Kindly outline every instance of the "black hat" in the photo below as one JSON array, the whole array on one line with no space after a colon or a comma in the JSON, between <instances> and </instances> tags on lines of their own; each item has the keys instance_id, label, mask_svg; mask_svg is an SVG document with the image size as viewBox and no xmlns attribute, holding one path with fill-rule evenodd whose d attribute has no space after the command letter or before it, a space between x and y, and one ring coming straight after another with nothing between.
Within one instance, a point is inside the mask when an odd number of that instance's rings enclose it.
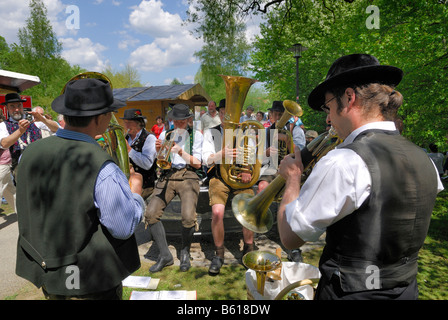
<instances>
[{"instance_id":1,"label":"black hat","mask_svg":"<svg viewBox=\"0 0 448 320\"><path fill-rule=\"evenodd\" d=\"M72 80L67 85L63 94L55 99L52 104L52 109L57 113L69 116L93 116L114 111L126 105L124 102L114 99L110 84L104 80L87 78L87 79Z\"/></svg>"},{"instance_id":2,"label":"black hat","mask_svg":"<svg viewBox=\"0 0 448 320\"><path fill-rule=\"evenodd\" d=\"M169 111L167 115L170 118L174 120L182 120L190 118L190 117L194 115L190 112L190 108L188 105L184 104L177 104L172 107L172 110Z\"/></svg>"},{"instance_id":3,"label":"black hat","mask_svg":"<svg viewBox=\"0 0 448 320\"><path fill-rule=\"evenodd\" d=\"M5 102L1 103L3 105L7 105L8 103L21 102L25 102L28 100L24 99L21 99L20 95L16 93L9 93L5 95Z\"/></svg>"},{"instance_id":4,"label":"black hat","mask_svg":"<svg viewBox=\"0 0 448 320\"><path fill-rule=\"evenodd\" d=\"M119 119L128 120L141 120L146 119L146 117L142 115L142 113L140 109L132 108L124 111L124 116L121 118Z\"/></svg>"},{"instance_id":5,"label":"black hat","mask_svg":"<svg viewBox=\"0 0 448 320\"><path fill-rule=\"evenodd\" d=\"M216 110L219 110L220 108L224 108L226 107L225 103L226 105L226 99L221 99L218 106L217 106Z\"/></svg>"},{"instance_id":6,"label":"black hat","mask_svg":"<svg viewBox=\"0 0 448 320\"><path fill-rule=\"evenodd\" d=\"M329 70L325 81L316 87L311 93L308 98L308 103L311 108L320 111L320 107L325 103L325 93L331 88L343 85L359 85L373 83L380 83L392 86L394 87L399 84L403 76L403 71L396 67L384 65L380 65L379 61L374 56L366 54L354 54L344 56L336 60L332 65Z\"/></svg>"},{"instance_id":7,"label":"black hat","mask_svg":"<svg viewBox=\"0 0 448 320\"><path fill-rule=\"evenodd\" d=\"M273 101L272 107L269 109L267 110L273 111L284 112L285 110L284 106L283 105L283 101Z\"/></svg>"}]
</instances>

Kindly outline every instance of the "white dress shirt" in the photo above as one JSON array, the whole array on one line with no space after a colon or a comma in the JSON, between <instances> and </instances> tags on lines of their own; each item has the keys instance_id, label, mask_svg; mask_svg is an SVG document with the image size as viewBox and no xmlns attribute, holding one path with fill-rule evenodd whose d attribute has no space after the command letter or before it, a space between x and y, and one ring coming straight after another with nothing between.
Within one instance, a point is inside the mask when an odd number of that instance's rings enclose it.
<instances>
[{"instance_id":1,"label":"white dress shirt","mask_svg":"<svg viewBox=\"0 0 448 320\"><path fill-rule=\"evenodd\" d=\"M203 136L201 132L197 130L194 131L194 138L192 151L190 154L190 136L187 130L182 129L178 129L179 133L176 143L185 151L193 156L200 161L202 160L202 154ZM171 153L171 158L172 168L179 169L184 168L187 164L186 162L180 155ZM166 130L160 134L159 139L163 141L165 140Z\"/></svg>"},{"instance_id":2,"label":"white dress shirt","mask_svg":"<svg viewBox=\"0 0 448 320\"><path fill-rule=\"evenodd\" d=\"M340 149L346 145L351 144L357 136L365 130L378 129L395 131L395 123L383 121L370 123L359 128L352 132L339 147L331 151L318 162L302 187L298 198L287 205L285 211L286 218L293 231L303 240L308 242L317 241L327 228L359 208L371 193L371 176L366 164L358 154L349 149ZM438 178L438 193L443 189L443 185Z\"/></svg>"}]
</instances>

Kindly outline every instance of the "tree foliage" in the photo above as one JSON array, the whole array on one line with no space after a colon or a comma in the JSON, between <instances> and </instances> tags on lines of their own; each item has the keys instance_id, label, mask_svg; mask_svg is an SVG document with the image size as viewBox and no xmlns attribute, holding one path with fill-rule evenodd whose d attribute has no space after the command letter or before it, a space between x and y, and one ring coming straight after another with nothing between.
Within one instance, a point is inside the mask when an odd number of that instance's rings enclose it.
<instances>
[{"instance_id":1,"label":"tree foliage","mask_svg":"<svg viewBox=\"0 0 448 320\"><path fill-rule=\"evenodd\" d=\"M189 4L194 4L193 10L188 11L188 17L187 22L196 26L194 33L203 38L205 45L194 54L201 62L200 69L195 78L195 82L200 83L204 88L212 97L221 96L225 93L225 86L218 74L233 75L242 75L247 71L250 51L250 47L245 37L245 23L237 14L238 10L238 6L231 1L221 0L210 1L206 0L189 0Z\"/></svg>"},{"instance_id":2,"label":"tree foliage","mask_svg":"<svg viewBox=\"0 0 448 320\"><path fill-rule=\"evenodd\" d=\"M268 19L261 29L261 37L256 41L251 58L252 70L260 80L266 83L267 90L276 94L280 97L295 97L295 60L287 49L295 43L300 43L309 49L303 53L300 63L300 101L305 111L303 118L306 126L322 130L325 117L307 107L307 96L316 85L323 81L332 62L343 55L354 53L367 53L376 56L381 63L400 67L404 72L404 79L397 89L404 95L405 102L399 113L405 124L404 135L424 148L431 142L436 142L442 149L447 150L446 140L447 128L447 93L445 86L448 81L448 55L446 39L448 24L448 9L445 1L407 1L393 2L384 0L378 1L329 2L306 0L290 0L291 7L284 6L267 14ZM372 14L365 10L373 3L379 10L379 29L368 27L368 20Z\"/></svg>"},{"instance_id":3,"label":"tree foliage","mask_svg":"<svg viewBox=\"0 0 448 320\"><path fill-rule=\"evenodd\" d=\"M257 38L249 53L249 69L255 78L263 82L271 100L295 99L295 73L296 61L289 49L297 42L308 48L299 61L299 101L305 111L302 119L307 127L323 132L325 125L325 115L308 108L307 97L314 87L323 81L330 66L340 56L353 53L367 53L376 56L382 64L387 64L399 67L404 71L404 79L397 89L404 95L404 103L399 112L404 121L404 136L423 147L427 147L429 143L434 142L443 150L447 151L447 111L448 55L447 45L448 23L448 1L444 0L405 0L401 1L367 0L328 1L323 0L259 0L219 0L214 1L197 1L204 6L195 8L201 10L205 7L204 16L192 12L190 21L200 24L196 29L198 35L203 35L205 40L231 36L223 24L223 20L233 18L240 22L252 15L263 15L265 21L261 26L261 36ZM221 61L225 58L209 55L208 65L222 66ZM211 73L212 68L202 70L198 77L202 78ZM372 25L372 19L376 19L377 25ZM229 54L223 51L220 55Z\"/></svg>"},{"instance_id":4,"label":"tree foliage","mask_svg":"<svg viewBox=\"0 0 448 320\"><path fill-rule=\"evenodd\" d=\"M110 80L114 88L124 88L139 87L143 87L140 81L140 76L137 70L128 64L122 70L118 71L114 71L112 67L108 66L102 73L107 76Z\"/></svg>"},{"instance_id":5,"label":"tree foliage","mask_svg":"<svg viewBox=\"0 0 448 320\"><path fill-rule=\"evenodd\" d=\"M30 9L30 15L26 22L26 26L20 29L18 33L19 44L14 43L9 46L5 42L3 37L0 37L0 65L2 69L27 74L39 76L41 84L27 90L23 94L32 96L33 101L33 105L41 105L47 113L55 115L50 106L53 100L59 95L66 82L73 76L83 71L79 66L72 66L65 60L60 55L62 47L53 31L50 23L47 17L47 10L42 0L31 0L29 5Z\"/></svg>"}]
</instances>

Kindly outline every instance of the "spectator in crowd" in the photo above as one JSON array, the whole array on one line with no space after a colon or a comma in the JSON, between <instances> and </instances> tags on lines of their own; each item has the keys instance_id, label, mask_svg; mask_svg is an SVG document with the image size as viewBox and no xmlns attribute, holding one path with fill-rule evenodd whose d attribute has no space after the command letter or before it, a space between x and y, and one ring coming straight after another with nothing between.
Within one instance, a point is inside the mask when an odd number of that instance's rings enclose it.
<instances>
[{"instance_id":1,"label":"spectator in crowd","mask_svg":"<svg viewBox=\"0 0 448 320\"><path fill-rule=\"evenodd\" d=\"M161 133L161 132L165 131L165 126L163 122L163 118L161 116L157 116L156 119L156 123L152 128L151 130L154 134L157 139L158 139Z\"/></svg>"},{"instance_id":2,"label":"spectator in crowd","mask_svg":"<svg viewBox=\"0 0 448 320\"><path fill-rule=\"evenodd\" d=\"M218 114L215 101L211 100L208 104L208 110L201 118L201 129L203 133L206 129L214 127L222 123L221 122L221 121Z\"/></svg>"},{"instance_id":3,"label":"spectator in crowd","mask_svg":"<svg viewBox=\"0 0 448 320\"><path fill-rule=\"evenodd\" d=\"M240 118L240 123L245 121L248 120L256 120L256 117L254 113L254 107L250 105L246 108L246 113L241 117Z\"/></svg>"}]
</instances>

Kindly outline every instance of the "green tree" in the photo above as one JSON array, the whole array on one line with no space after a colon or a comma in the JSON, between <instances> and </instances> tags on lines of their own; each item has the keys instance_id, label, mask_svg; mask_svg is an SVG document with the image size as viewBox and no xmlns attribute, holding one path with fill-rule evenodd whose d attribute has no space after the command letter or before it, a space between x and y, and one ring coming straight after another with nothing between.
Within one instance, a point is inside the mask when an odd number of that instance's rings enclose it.
<instances>
[{"instance_id":1,"label":"green tree","mask_svg":"<svg viewBox=\"0 0 448 320\"><path fill-rule=\"evenodd\" d=\"M31 0L29 5L31 13L30 17L26 20L27 26L19 30L18 35L20 46L19 50L24 57L33 59L38 58L42 59L43 58L50 59L59 57L62 50L62 46L52 29L50 22L47 18L47 10L42 0Z\"/></svg>"},{"instance_id":2,"label":"green tree","mask_svg":"<svg viewBox=\"0 0 448 320\"><path fill-rule=\"evenodd\" d=\"M287 49L295 43L300 43L309 48L300 58L300 101L305 112L303 117L305 125L323 131L325 116L310 109L307 105L307 97L313 88L324 80L329 67L333 61L342 55L361 52L372 54L378 58L382 64L388 64L400 67L404 72L404 79L397 89L403 94L405 101L400 113L405 125L404 135L414 142L425 148L431 142L436 142L441 150L447 150L446 139L447 129L447 94L445 86L448 81L448 59L446 39L448 24L448 9L446 1L406 1L394 2L382 0L378 1L361 0L351 2L323 2L308 0L289 0L290 6L284 6L268 13L266 22L261 27L261 37L255 42L251 60L252 70L258 79L266 83L266 89L273 95L292 98L295 94L295 60ZM368 27L368 19L372 14L365 9L374 4L379 11L379 29Z\"/></svg>"},{"instance_id":3,"label":"green tree","mask_svg":"<svg viewBox=\"0 0 448 320\"><path fill-rule=\"evenodd\" d=\"M184 83L179 80L180 79L175 78L171 81L170 85L183 85Z\"/></svg>"},{"instance_id":4,"label":"green tree","mask_svg":"<svg viewBox=\"0 0 448 320\"><path fill-rule=\"evenodd\" d=\"M102 73L106 75L111 81L114 88L124 88L139 87L143 87L140 81L140 76L137 70L128 64L122 70L118 71L114 71L110 64Z\"/></svg>"},{"instance_id":5,"label":"green tree","mask_svg":"<svg viewBox=\"0 0 448 320\"><path fill-rule=\"evenodd\" d=\"M188 18L186 22L196 25L194 33L203 38L205 45L194 55L200 60L201 64L199 71L195 78L196 82L201 84L210 95L215 97L225 95L225 86L218 74L233 75L244 75L247 71L250 46L247 42L245 35L245 23L238 14L238 5L232 1L222 0L211 1L203 0L189 2L194 5L194 10L188 11Z\"/></svg>"},{"instance_id":6,"label":"green tree","mask_svg":"<svg viewBox=\"0 0 448 320\"><path fill-rule=\"evenodd\" d=\"M31 0L29 5L30 11L30 15L26 22L26 26L20 29L18 33L19 44L14 43L9 46L9 52L5 46L0 45L1 53L0 58L4 67L11 71L23 73L37 76L41 79L41 84L27 90L23 93L32 96L33 105L41 105L47 113L55 115L50 106L53 100L60 94L66 82L73 76L83 71L79 66L72 66L65 60L60 55L62 47L58 41L56 36L47 17L47 10L42 0Z\"/></svg>"}]
</instances>

